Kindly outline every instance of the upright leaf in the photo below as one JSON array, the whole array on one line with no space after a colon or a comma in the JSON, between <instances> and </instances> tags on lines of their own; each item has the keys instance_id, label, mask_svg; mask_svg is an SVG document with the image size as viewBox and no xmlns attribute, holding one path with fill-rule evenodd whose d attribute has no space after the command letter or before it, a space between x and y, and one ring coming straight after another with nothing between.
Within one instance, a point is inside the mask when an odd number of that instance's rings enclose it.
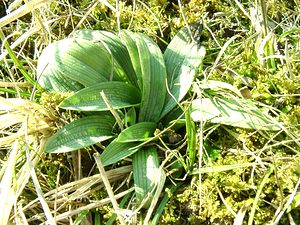
<instances>
[{"instance_id":1,"label":"upright leaf","mask_svg":"<svg viewBox=\"0 0 300 225\"><path fill-rule=\"evenodd\" d=\"M158 176L160 172L159 167L159 160L156 147L152 146L150 147L145 147L141 149L133 155L133 174L136 193L137 203L139 204L143 203L145 208L149 207L153 196L154 190L160 181Z\"/></svg>"},{"instance_id":2,"label":"upright leaf","mask_svg":"<svg viewBox=\"0 0 300 225\"><path fill-rule=\"evenodd\" d=\"M165 101L165 106L161 114L161 118L163 117L174 108L179 101L181 101L188 91L202 62L205 55L205 51L204 47L200 47L198 42L193 41L188 31L187 27L183 27L172 40L164 53L164 58L166 66L167 74L167 79L168 87L170 91L167 95ZM200 26L195 32L201 33Z\"/></svg>"},{"instance_id":3,"label":"upright leaf","mask_svg":"<svg viewBox=\"0 0 300 225\"><path fill-rule=\"evenodd\" d=\"M142 94L139 116L139 122L145 121L154 122L159 122L161 112L164 105L164 100L166 93L166 70L164 62L163 56L158 46L149 38L137 32L134 36L138 50L139 56L139 62L141 66L141 73L142 81L141 96Z\"/></svg>"},{"instance_id":4,"label":"upright leaf","mask_svg":"<svg viewBox=\"0 0 300 225\"><path fill-rule=\"evenodd\" d=\"M59 130L56 134L51 137L46 144L45 147L46 152L52 153L56 153L67 152L75 150L89 146L98 142L106 140L112 138L114 135L112 131L115 120L112 116L108 115L99 115L95 116L88 116L72 122Z\"/></svg>"},{"instance_id":5,"label":"upright leaf","mask_svg":"<svg viewBox=\"0 0 300 225\"><path fill-rule=\"evenodd\" d=\"M139 105L140 101L140 93L139 89L134 86L123 82L113 81L111 82L103 82L83 89L77 92L73 95L65 99L59 106L60 107L66 109L76 110L83 111L104 111L109 110L108 106L102 98L99 92L103 91L107 98L110 105L115 109L117 109Z\"/></svg>"},{"instance_id":6,"label":"upright leaf","mask_svg":"<svg viewBox=\"0 0 300 225\"><path fill-rule=\"evenodd\" d=\"M130 126L136 124L136 120L137 114L135 107L131 107L126 113L124 119L124 123L126 126Z\"/></svg>"},{"instance_id":7,"label":"upright leaf","mask_svg":"<svg viewBox=\"0 0 300 225\"><path fill-rule=\"evenodd\" d=\"M196 128L194 122L191 118L191 112L190 105L188 105L185 114L186 127L187 141L187 152L189 157L188 160L189 169L192 170L196 158L197 152L197 143L196 132Z\"/></svg>"},{"instance_id":8,"label":"upright leaf","mask_svg":"<svg viewBox=\"0 0 300 225\"><path fill-rule=\"evenodd\" d=\"M142 75L140 59L139 53L134 37L135 34L132 32L126 30L122 30L120 33L120 37L122 42L126 47L130 56L130 57L133 67L134 68L136 77L136 81L140 89L142 89L143 88L142 83Z\"/></svg>"},{"instance_id":9,"label":"upright leaf","mask_svg":"<svg viewBox=\"0 0 300 225\"><path fill-rule=\"evenodd\" d=\"M100 42L104 44L112 55L114 60L114 64L115 70L117 73L119 77L126 77L126 81L128 81L132 84L136 86L137 86L137 81L135 71L131 62L129 52L128 52L126 47L121 41L120 37L111 32L98 30L81 30L74 33L73 36L78 37L79 37L96 42Z\"/></svg>"}]
</instances>

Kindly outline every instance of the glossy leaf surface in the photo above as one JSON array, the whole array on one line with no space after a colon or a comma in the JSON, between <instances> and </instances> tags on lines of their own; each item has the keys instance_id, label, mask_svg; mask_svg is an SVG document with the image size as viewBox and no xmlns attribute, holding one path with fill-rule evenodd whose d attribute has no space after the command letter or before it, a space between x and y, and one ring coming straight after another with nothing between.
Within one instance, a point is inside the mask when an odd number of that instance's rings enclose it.
<instances>
[{"instance_id":1,"label":"glossy leaf surface","mask_svg":"<svg viewBox=\"0 0 300 225\"><path fill-rule=\"evenodd\" d=\"M74 36L82 38L96 42L100 42L104 44L109 52L113 57L114 69L119 77L125 81L129 82L137 87L137 83L135 71L131 62L129 53L126 47L122 42L119 36L118 36L112 32L105 31L101 30L81 30L74 33Z\"/></svg>"}]
</instances>

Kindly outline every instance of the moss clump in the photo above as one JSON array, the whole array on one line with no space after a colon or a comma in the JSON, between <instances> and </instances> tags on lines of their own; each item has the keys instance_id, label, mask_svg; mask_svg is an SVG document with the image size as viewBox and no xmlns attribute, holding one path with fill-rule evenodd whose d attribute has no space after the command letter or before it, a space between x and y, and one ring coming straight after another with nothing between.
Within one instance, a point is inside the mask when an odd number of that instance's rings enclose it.
<instances>
[{"instance_id":1,"label":"moss clump","mask_svg":"<svg viewBox=\"0 0 300 225\"><path fill-rule=\"evenodd\" d=\"M247 221L250 210L258 188L267 170L257 165L254 169L251 167L246 167L222 172L208 173L203 176L201 187L194 185L184 188L181 193L171 197L170 204L167 205L162 218L162 224L166 224L170 223L175 224L233 224L235 217L229 209L228 205L236 214L242 207L249 206L244 221ZM288 158L280 155L276 155L274 164L276 168L265 184L256 209L254 220L256 224L265 224L273 219L278 207L284 205L288 197L293 191L298 180L300 168L299 163L300 157L298 156ZM241 151L239 152L223 154L213 165L216 166L248 163L253 160L252 157ZM288 223L288 216L283 216L279 224L283 225ZM299 209L295 209L291 212L293 217L300 213ZM227 206L223 203L225 199ZM289 160L287 164L286 160Z\"/></svg>"},{"instance_id":2,"label":"moss clump","mask_svg":"<svg viewBox=\"0 0 300 225\"><path fill-rule=\"evenodd\" d=\"M40 97L39 103L43 106L48 109L57 109L59 104L66 98L72 95L72 93L60 93L56 92L52 91L54 92L43 92L41 95L41 99Z\"/></svg>"},{"instance_id":3,"label":"moss clump","mask_svg":"<svg viewBox=\"0 0 300 225\"><path fill-rule=\"evenodd\" d=\"M176 202L172 197L169 202L166 205L164 209L164 212L160 219L160 224L180 224L180 222L182 219L178 216L176 206Z\"/></svg>"}]
</instances>

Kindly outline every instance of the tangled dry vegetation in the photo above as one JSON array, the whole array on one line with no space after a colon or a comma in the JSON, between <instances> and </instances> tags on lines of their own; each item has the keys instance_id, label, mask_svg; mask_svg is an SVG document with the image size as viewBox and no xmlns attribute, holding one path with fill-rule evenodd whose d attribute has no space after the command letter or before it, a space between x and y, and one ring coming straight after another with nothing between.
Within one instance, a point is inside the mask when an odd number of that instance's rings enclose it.
<instances>
[{"instance_id":1,"label":"tangled dry vegetation","mask_svg":"<svg viewBox=\"0 0 300 225\"><path fill-rule=\"evenodd\" d=\"M156 0L145 1L67 0L60 1L50 0L3 0L0 9L0 34L1 44L0 67L0 167L0 200L0 224L104 224L123 223L138 224L148 221L155 224L300 224L300 154L300 30L300 1L245 1L231 0L225 1L203 0L178 1ZM123 29L144 33L156 42L163 51L180 28L200 21L204 24L200 41L207 51L204 63L182 105L189 105L194 98L201 96L217 98L241 95L277 121L277 128L271 131L262 129L257 130L233 125L228 118L221 120L195 121L196 152L194 169L188 170L182 166L188 158L189 138L184 123L170 128L165 128L156 143L164 170L167 176L156 206L152 211L140 208L136 205L132 177L131 159L126 159L106 168L105 174L100 174L93 154L103 150L110 143L102 142L90 147L69 153L49 154L44 151L45 142L60 128L81 116L77 113L59 108L58 104L70 94L45 92L37 82L38 78L36 72L37 62L42 51L48 44L66 37L78 30L85 29L117 31ZM115 211L111 203L118 199L119 211ZM167 119L164 123L179 118L176 114ZM112 188L108 191L104 181L109 181ZM108 196L107 192L114 190L113 196Z\"/></svg>"}]
</instances>

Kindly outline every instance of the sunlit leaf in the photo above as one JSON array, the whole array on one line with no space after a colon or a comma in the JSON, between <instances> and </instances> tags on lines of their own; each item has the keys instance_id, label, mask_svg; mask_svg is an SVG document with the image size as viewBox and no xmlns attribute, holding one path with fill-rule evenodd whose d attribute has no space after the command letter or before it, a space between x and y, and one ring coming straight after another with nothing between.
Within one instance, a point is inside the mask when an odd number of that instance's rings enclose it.
<instances>
[{"instance_id":1,"label":"sunlit leaf","mask_svg":"<svg viewBox=\"0 0 300 225\"><path fill-rule=\"evenodd\" d=\"M148 208L150 204L153 197L154 190L158 183L160 182L159 177L160 172L159 167L159 160L156 147L152 146L150 147L145 147L141 149L133 155L133 174L136 193L137 203L140 204L144 204L144 208Z\"/></svg>"},{"instance_id":2,"label":"sunlit leaf","mask_svg":"<svg viewBox=\"0 0 300 225\"><path fill-rule=\"evenodd\" d=\"M219 165L213 166L206 166L199 169L197 169L193 170L192 174L197 175L195 174L204 173L218 173L226 171L238 169L248 167L252 167L257 165L257 163L240 163L242 164L237 164L223 165L217 166Z\"/></svg>"},{"instance_id":3,"label":"sunlit leaf","mask_svg":"<svg viewBox=\"0 0 300 225\"><path fill-rule=\"evenodd\" d=\"M156 123L150 122L141 122L127 128L120 133L117 139L118 142L130 142L141 141L145 141L152 137L156 128Z\"/></svg>"},{"instance_id":4,"label":"sunlit leaf","mask_svg":"<svg viewBox=\"0 0 300 225\"><path fill-rule=\"evenodd\" d=\"M99 82L108 81L112 76L113 70L112 57L106 49L106 48L102 43L98 43L86 40L85 39L67 38L51 44L44 49L38 61L37 72L39 78L38 80L42 87L47 90L64 91L76 91L80 89L84 86L89 86Z\"/></svg>"},{"instance_id":5,"label":"sunlit leaf","mask_svg":"<svg viewBox=\"0 0 300 225\"><path fill-rule=\"evenodd\" d=\"M187 150L189 158L188 159L188 163L191 170L192 168L196 158L197 150L197 146L196 148L197 143L196 134L196 129L194 121L191 118L191 111L190 106L186 106L188 107L185 113L186 130L187 138Z\"/></svg>"},{"instance_id":6,"label":"sunlit leaf","mask_svg":"<svg viewBox=\"0 0 300 225\"><path fill-rule=\"evenodd\" d=\"M136 75L136 81L140 89L144 88L143 87L142 82L142 73L141 68L140 57L136 42L134 38L134 33L126 30L122 30L120 33L120 37L122 42L126 47L130 56L131 61Z\"/></svg>"},{"instance_id":7,"label":"sunlit leaf","mask_svg":"<svg viewBox=\"0 0 300 225\"><path fill-rule=\"evenodd\" d=\"M240 97L242 97L241 93L240 92L237 88L230 84L225 82L214 80L206 80L208 81L203 81L199 83L196 85L202 89L210 89L216 91L216 92L221 91L227 90L230 91Z\"/></svg>"},{"instance_id":8,"label":"sunlit leaf","mask_svg":"<svg viewBox=\"0 0 300 225\"><path fill-rule=\"evenodd\" d=\"M254 129L261 130L279 130L280 128L277 121L269 115L263 113L254 103L249 100L242 99L236 98L229 99L224 97L212 97L210 98L197 99L192 101L192 111L191 116L194 121L208 121L212 123L224 124L237 127Z\"/></svg>"},{"instance_id":9,"label":"sunlit leaf","mask_svg":"<svg viewBox=\"0 0 300 225\"><path fill-rule=\"evenodd\" d=\"M117 162L125 158L130 156L136 152L142 147L140 142L118 142L115 140L114 140L106 147L104 151L101 155L101 159L103 166L106 166Z\"/></svg>"},{"instance_id":10,"label":"sunlit leaf","mask_svg":"<svg viewBox=\"0 0 300 225\"><path fill-rule=\"evenodd\" d=\"M121 77L126 77L126 81L128 81L134 85L137 86L137 80L136 76L135 71L131 62L129 53L125 45L121 41L120 37L115 34L111 32L100 30L81 30L74 33L73 36L82 38L96 42L100 42L104 44L112 55L114 60L114 70L116 70L118 76Z\"/></svg>"},{"instance_id":11,"label":"sunlit leaf","mask_svg":"<svg viewBox=\"0 0 300 225\"><path fill-rule=\"evenodd\" d=\"M146 121L153 122L159 122L161 112L164 105L164 101L166 93L166 70L162 53L158 46L149 38L139 33L132 33L137 46L139 55L139 62L141 67L142 81L142 91L141 102L138 120L140 122Z\"/></svg>"},{"instance_id":12,"label":"sunlit leaf","mask_svg":"<svg viewBox=\"0 0 300 225\"><path fill-rule=\"evenodd\" d=\"M102 111L109 110L108 106L102 98L99 92L103 91L108 100L109 105L115 109L125 108L126 107L137 106L140 102L140 93L139 89L132 85L123 82L113 81L111 82L103 82L83 89L77 92L73 95L65 99L59 106L60 107L66 109L85 111Z\"/></svg>"},{"instance_id":13,"label":"sunlit leaf","mask_svg":"<svg viewBox=\"0 0 300 225\"><path fill-rule=\"evenodd\" d=\"M202 62L205 55L205 48L202 46L200 47L198 42L192 41L188 31L187 27L183 27L172 40L164 53L164 57L167 73L167 80L169 92L166 97L165 106L161 115L161 118L165 116L169 112L181 101L188 91Z\"/></svg>"},{"instance_id":14,"label":"sunlit leaf","mask_svg":"<svg viewBox=\"0 0 300 225\"><path fill-rule=\"evenodd\" d=\"M72 122L61 129L48 140L45 146L45 151L51 153L56 153L67 152L75 150L89 146L98 142L106 140L115 136L112 131L115 121L113 117L109 115L98 115L96 116L87 116Z\"/></svg>"}]
</instances>

